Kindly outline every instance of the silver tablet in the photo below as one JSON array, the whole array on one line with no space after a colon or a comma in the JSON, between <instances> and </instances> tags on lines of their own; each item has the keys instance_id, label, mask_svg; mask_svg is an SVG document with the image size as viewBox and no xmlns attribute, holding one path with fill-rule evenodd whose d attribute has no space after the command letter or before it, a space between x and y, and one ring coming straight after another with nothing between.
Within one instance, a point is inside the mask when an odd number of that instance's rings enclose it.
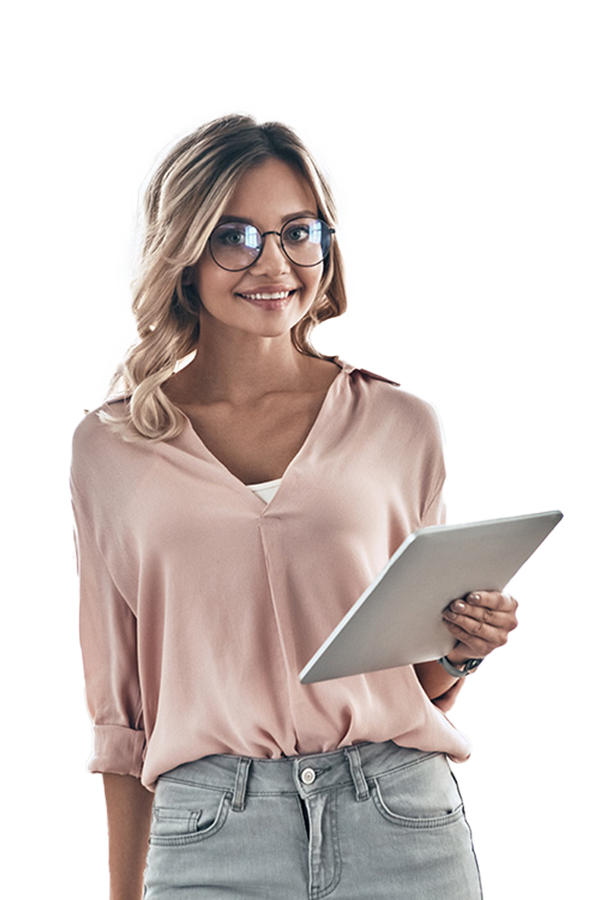
<instances>
[{"instance_id":1,"label":"silver tablet","mask_svg":"<svg viewBox=\"0 0 600 900\"><path fill-rule=\"evenodd\" d=\"M448 654L456 642L444 625L441 614L449 602L474 590L501 591L562 518L562 512L553 511L523 516L465 524L427 527L416 531L407 538L380 574L356 602L300 673L300 681L304 684L436 659Z\"/></svg>"}]
</instances>

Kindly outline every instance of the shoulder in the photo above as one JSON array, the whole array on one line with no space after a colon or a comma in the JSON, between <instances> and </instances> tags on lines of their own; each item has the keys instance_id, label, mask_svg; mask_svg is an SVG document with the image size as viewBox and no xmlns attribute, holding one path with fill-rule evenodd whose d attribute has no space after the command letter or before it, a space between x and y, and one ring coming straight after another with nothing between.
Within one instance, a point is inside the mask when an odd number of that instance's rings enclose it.
<instances>
[{"instance_id":1,"label":"shoulder","mask_svg":"<svg viewBox=\"0 0 600 900\"><path fill-rule=\"evenodd\" d=\"M75 430L73 436L73 449L79 451L87 451L97 446L100 441L103 445L106 441L112 443L118 439L111 430L109 425L101 420L101 414L106 413L112 416L118 416L125 415L127 399L123 397L116 397L108 400L103 404L95 409L87 412Z\"/></svg>"},{"instance_id":2,"label":"shoulder","mask_svg":"<svg viewBox=\"0 0 600 900\"><path fill-rule=\"evenodd\" d=\"M104 515L108 523L117 509L123 509L126 502L133 502L138 493L164 462L165 451L163 442L128 441L115 431L110 421L103 421L102 413L118 419L127 414L128 398L120 397L109 401L88 413L76 428L73 437L71 465L71 491L74 504L80 512L94 518Z\"/></svg>"},{"instance_id":3,"label":"shoulder","mask_svg":"<svg viewBox=\"0 0 600 900\"><path fill-rule=\"evenodd\" d=\"M399 380L362 367L355 367L364 381L372 400L382 408L401 415L406 422L407 418L416 425L437 431L441 428L440 417L438 411L431 401L406 387Z\"/></svg>"}]
</instances>

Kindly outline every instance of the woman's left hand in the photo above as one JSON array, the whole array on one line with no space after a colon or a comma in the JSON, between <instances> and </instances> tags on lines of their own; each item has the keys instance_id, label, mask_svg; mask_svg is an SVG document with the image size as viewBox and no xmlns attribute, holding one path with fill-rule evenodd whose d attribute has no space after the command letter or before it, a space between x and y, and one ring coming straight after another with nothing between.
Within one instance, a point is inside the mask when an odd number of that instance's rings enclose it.
<instances>
[{"instance_id":1,"label":"woman's left hand","mask_svg":"<svg viewBox=\"0 0 600 900\"><path fill-rule=\"evenodd\" d=\"M493 650L507 642L509 633L517 627L516 609L517 601L508 593L479 591L468 594L464 599L454 600L444 611L443 615L446 626L458 643L447 657L454 663L471 658L482 658L490 654Z\"/></svg>"}]
</instances>

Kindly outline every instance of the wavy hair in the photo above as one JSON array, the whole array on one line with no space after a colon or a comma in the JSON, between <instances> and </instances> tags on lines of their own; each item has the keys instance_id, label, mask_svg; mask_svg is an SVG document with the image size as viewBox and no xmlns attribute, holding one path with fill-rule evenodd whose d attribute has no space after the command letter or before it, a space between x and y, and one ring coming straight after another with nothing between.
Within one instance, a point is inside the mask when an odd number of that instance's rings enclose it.
<instances>
[{"instance_id":1,"label":"wavy hair","mask_svg":"<svg viewBox=\"0 0 600 900\"><path fill-rule=\"evenodd\" d=\"M196 348L199 337L200 297L184 272L201 258L210 236L244 173L274 157L291 165L305 177L316 198L319 216L334 228L337 216L331 190L310 153L290 127L274 121L260 125L250 116L232 115L209 122L178 142L159 165L145 190L143 205L144 233L133 289L133 311L136 319L138 338L111 382L111 391L121 388L129 399L124 416L101 412L101 419L127 441L155 441L172 439L181 432L185 421L183 414L171 403L161 386ZM330 359L313 348L310 338L314 325L345 312L346 300L342 258L336 240L326 261L318 294L306 315L291 329L291 339L296 350L311 357Z\"/></svg>"}]
</instances>

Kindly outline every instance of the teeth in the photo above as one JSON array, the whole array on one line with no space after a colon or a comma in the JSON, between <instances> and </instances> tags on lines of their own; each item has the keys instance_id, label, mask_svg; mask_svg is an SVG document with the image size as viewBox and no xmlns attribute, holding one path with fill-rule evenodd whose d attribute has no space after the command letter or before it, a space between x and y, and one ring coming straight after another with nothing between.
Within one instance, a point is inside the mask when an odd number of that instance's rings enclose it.
<instances>
[{"instance_id":1,"label":"teeth","mask_svg":"<svg viewBox=\"0 0 600 900\"><path fill-rule=\"evenodd\" d=\"M278 300L287 298L291 292L289 291L282 291L275 293L251 293L253 294L246 293L242 295L246 298L253 300Z\"/></svg>"}]
</instances>

